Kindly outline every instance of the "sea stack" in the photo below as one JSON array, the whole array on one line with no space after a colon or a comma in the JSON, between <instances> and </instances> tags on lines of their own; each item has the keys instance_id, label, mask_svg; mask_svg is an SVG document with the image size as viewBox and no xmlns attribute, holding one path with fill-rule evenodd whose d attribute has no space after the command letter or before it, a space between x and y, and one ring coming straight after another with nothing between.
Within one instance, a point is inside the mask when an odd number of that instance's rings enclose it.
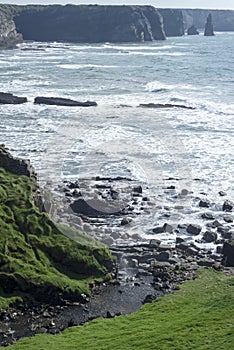
<instances>
[{"instance_id":1,"label":"sea stack","mask_svg":"<svg viewBox=\"0 0 234 350\"><path fill-rule=\"evenodd\" d=\"M199 33L197 29L193 24L192 26L188 28L187 35L199 35Z\"/></svg>"},{"instance_id":2,"label":"sea stack","mask_svg":"<svg viewBox=\"0 0 234 350\"><path fill-rule=\"evenodd\" d=\"M204 36L214 36L213 25L212 20L212 16L210 13L207 18L207 23L206 21L205 27Z\"/></svg>"}]
</instances>

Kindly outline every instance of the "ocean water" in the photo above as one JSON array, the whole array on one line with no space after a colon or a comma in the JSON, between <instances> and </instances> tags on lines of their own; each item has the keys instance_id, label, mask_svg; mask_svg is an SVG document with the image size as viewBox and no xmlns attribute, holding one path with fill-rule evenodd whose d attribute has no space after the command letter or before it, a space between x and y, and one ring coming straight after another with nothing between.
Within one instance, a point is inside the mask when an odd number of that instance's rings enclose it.
<instances>
[{"instance_id":1,"label":"ocean water","mask_svg":"<svg viewBox=\"0 0 234 350\"><path fill-rule=\"evenodd\" d=\"M17 50L0 51L0 91L28 97L28 103L21 105L0 105L0 142L5 144L14 155L30 159L38 172L41 185L49 181L53 186L65 179L78 179L89 180L97 176L121 176L133 179L137 183L143 185L143 193L151 199L151 205L143 215L138 215L128 232L137 233L143 240L155 237L150 228L165 222L178 223L205 223L201 219L201 210L198 206L199 199L208 198L212 204L210 209L218 220L222 220L222 206L224 199L234 199L233 171L234 164L234 33L217 33L215 37L189 36L168 39L164 42L159 42L136 44L99 44L41 43L29 42L21 44ZM98 103L97 107L83 108L34 105L33 101L36 96L54 96L70 98L82 101L90 100ZM195 109L173 108L139 108L142 103L168 103L192 107ZM227 193L226 197L219 197L219 190ZM175 188L169 189L172 184Z\"/></svg>"}]
</instances>

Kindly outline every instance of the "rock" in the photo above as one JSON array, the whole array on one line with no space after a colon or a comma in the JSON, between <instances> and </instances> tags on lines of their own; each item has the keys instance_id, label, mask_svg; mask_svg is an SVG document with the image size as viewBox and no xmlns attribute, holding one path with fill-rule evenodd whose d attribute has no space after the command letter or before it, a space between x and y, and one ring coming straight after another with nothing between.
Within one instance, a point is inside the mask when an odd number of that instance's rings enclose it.
<instances>
[{"instance_id":1,"label":"rock","mask_svg":"<svg viewBox=\"0 0 234 350\"><path fill-rule=\"evenodd\" d=\"M200 216L204 219L209 220L214 220L215 219L213 215L210 213L204 213Z\"/></svg>"},{"instance_id":2,"label":"rock","mask_svg":"<svg viewBox=\"0 0 234 350\"><path fill-rule=\"evenodd\" d=\"M111 214L119 215L120 213L119 211L115 211L115 208L110 206L103 201L99 200L91 200L85 201L85 200L81 198L77 200L70 204L70 207L74 213L79 214L85 215L85 216L94 218L101 217L106 217Z\"/></svg>"},{"instance_id":3,"label":"rock","mask_svg":"<svg viewBox=\"0 0 234 350\"><path fill-rule=\"evenodd\" d=\"M213 26L212 21L212 17L211 13L210 13L207 18L207 20L205 26L204 36L214 36Z\"/></svg>"},{"instance_id":4,"label":"rock","mask_svg":"<svg viewBox=\"0 0 234 350\"><path fill-rule=\"evenodd\" d=\"M51 97L36 97L34 100L34 104L42 104L51 105L64 106L68 106L72 107L73 106L86 107L97 106L97 103L95 102L90 101L82 102L77 101L65 98Z\"/></svg>"},{"instance_id":5,"label":"rock","mask_svg":"<svg viewBox=\"0 0 234 350\"><path fill-rule=\"evenodd\" d=\"M158 261L163 262L167 262L170 257L170 253L167 251L163 251L159 253L160 254L155 255L155 259Z\"/></svg>"},{"instance_id":6,"label":"rock","mask_svg":"<svg viewBox=\"0 0 234 350\"><path fill-rule=\"evenodd\" d=\"M219 195L222 196L226 196L227 194L227 193L223 191L219 191Z\"/></svg>"},{"instance_id":7,"label":"rock","mask_svg":"<svg viewBox=\"0 0 234 350\"><path fill-rule=\"evenodd\" d=\"M222 254L223 252L223 246L219 245L216 247L216 251L218 254Z\"/></svg>"},{"instance_id":8,"label":"rock","mask_svg":"<svg viewBox=\"0 0 234 350\"><path fill-rule=\"evenodd\" d=\"M224 221L228 223L232 223L233 222L233 218L232 217L228 215L224 215L223 217Z\"/></svg>"},{"instance_id":9,"label":"rock","mask_svg":"<svg viewBox=\"0 0 234 350\"><path fill-rule=\"evenodd\" d=\"M205 199L206 200L200 200L199 205L199 207L203 207L207 208L210 207L210 203L209 200Z\"/></svg>"},{"instance_id":10,"label":"rock","mask_svg":"<svg viewBox=\"0 0 234 350\"><path fill-rule=\"evenodd\" d=\"M187 228L187 232L194 235L199 235L200 231L201 233L202 227L200 225L190 224Z\"/></svg>"},{"instance_id":11,"label":"rock","mask_svg":"<svg viewBox=\"0 0 234 350\"><path fill-rule=\"evenodd\" d=\"M163 18L164 29L166 34L166 37L170 37L183 36L185 32L184 29L184 24L182 11L178 9L172 9L166 8L168 9L159 9L159 11Z\"/></svg>"},{"instance_id":12,"label":"rock","mask_svg":"<svg viewBox=\"0 0 234 350\"><path fill-rule=\"evenodd\" d=\"M132 219L130 218L123 218L121 221L121 226L129 225L132 221Z\"/></svg>"},{"instance_id":13,"label":"rock","mask_svg":"<svg viewBox=\"0 0 234 350\"><path fill-rule=\"evenodd\" d=\"M234 204L234 203L228 200L226 200L223 204L223 209L222 207L223 211L230 212L233 210Z\"/></svg>"},{"instance_id":14,"label":"rock","mask_svg":"<svg viewBox=\"0 0 234 350\"><path fill-rule=\"evenodd\" d=\"M217 233L215 232L210 231L206 231L203 236L203 238L206 242L210 243L208 242L215 242L217 239Z\"/></svg>"},{"instance_id":15,"label":"rock","mask_svg":"<svg viewBox=\"0 0 234 350\"><path fill-rule=\"evenodd\" d=\"M225 242L223 246L223 257L222 264L225 266L230 267L234 267L234 245L232 245L228 243Z\"/></svg>"},{"instance_id":16,"label":"rock","mask_svg":"<svg viewBox=\"0 0 234 350\"><path fill-rule=\"evenodd\" d=\"M14 95L10 93L6 93L0 92L0 104L20 104L28 102L26 97L19 97Z\"/></svg>"},{"instance_id":17,"label":"rock","mask_svg":"<svg viewBox=\"0 0 234 350\"><path fill-rule=\"evenodd\" d=\"M148 303L152 303L156 298L154 295L150 294L146 296L143 302L143 304Z\"/></svg>"},{"instance_id":18,"label":"rock","mask_svg":"<svg viewBox=\"0 0 234 350\"><path fill-rule=\"evenodd\" d=\"M187 35L199 35L199 32L195 26L196 25L192 25L192 26L188 28L187 33Z\"/></svg>"},{"instance_id":19,"label":"rock","mask_svg":"<svg viewBox=\"0 0 234 350\"><path fill-rule=\"evenodd\" d=\"M221 233L222 238L226 239L230 239L232 235L232 232L230 231L230 227L218 227L217 231L220 233Z\"/></svg>"},{"instance_id":20,"label":"rock","mask_svg":"<svg viewBox=\"0 0 234 350\"><path fill-rule=\"evenodd\" d=\"M150 108L173 108L178 107L176 108L191 109L195 109L194 107L186 106L185 105L173 104L165 103L167 104L155 103L157 104L153 103L149 103L145 104L141 104L137 107Z\"/></svg>"},{"instance_id":21,"label":"rock","mask_svg":"<svg viewBox=\"0 0 234 350\"><path fill-rule=\"evenodd\" d=\"M154 228L153 229L152 231L157 234L160 233L167 233L165 232L172 233L173 231L173 226L169 224L165 223L163 226L159 226Z\"/></svg>"},{"instance_id":22,"label":"rock","mask_svg":"<svg viewBox=\"0 0 234 350\"><path fill-rule=\"evenodd\" d=\"M133 188L133 192L137 192L136 193L142 194L143 190L142 192L142 186L137 186Z\"/></svg>"}]
</instances>

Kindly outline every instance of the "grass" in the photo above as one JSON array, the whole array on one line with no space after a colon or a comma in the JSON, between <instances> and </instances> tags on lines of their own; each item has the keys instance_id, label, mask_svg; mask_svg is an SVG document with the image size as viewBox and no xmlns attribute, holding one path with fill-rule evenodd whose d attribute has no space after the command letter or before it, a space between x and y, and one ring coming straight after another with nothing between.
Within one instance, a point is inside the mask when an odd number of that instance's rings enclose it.
<instances>
[{"instance_id":1,"label":"grass","mask_svg":"<svg viewBox=\"0 0 234 350\"><path fill-rule=\"evenodd\" d=\"M112 319L99 319L78 327L70 328L58 335L37 335L31 338L24 339L9 348L9 350L54 350L108 350L126 350L131 349L150 350L229 350L234 347L234 277L227 276L223 273L211 270L199 270L197 280L184 282L180 290L160 298L154 303L145 305L137 312L128 316L123 316Z\"/></svg>"},{"instance_id":2,"label":"grass","mask_svg":"<svg viewBox=\"0 0 234 350\"><path fill-rule=\"evenodd\" d=\"M73 238L73 241L62 234L45 213L40 213L34 202L32 194L36 187L36 182L28 177L15 175L0 168L0 311L17 300L30 300L46 302L57 302L63 299L78 300L82 292L89 294L89 284L93 279L106 278L108 270L112 263L112 257L107 247L78 231L69 227L65 228Z\"/></svg>"}]
</instances>

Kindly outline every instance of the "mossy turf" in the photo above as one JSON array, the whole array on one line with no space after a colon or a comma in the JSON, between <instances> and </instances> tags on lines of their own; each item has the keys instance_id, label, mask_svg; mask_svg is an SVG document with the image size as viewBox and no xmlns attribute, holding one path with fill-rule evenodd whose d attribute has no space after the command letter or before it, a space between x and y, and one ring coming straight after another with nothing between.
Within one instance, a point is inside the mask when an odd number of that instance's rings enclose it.
<instances>
[{"instance_id":1,"label":"mossy turf","mask_svg":"<svg viewBox=\"0 0 234 350\"><path fill-rule=\"evenodd\" d=\"M70 328L58 335L38 335L34 337L22 340L13 346L9 346L9 350L61 350L125 350L129 349L142 350L233 350L234 342L234 277L227 276L223 273L212 270L203 270L198 272L198 278L193 281L187 281L182 285L180 290L162 297L152 304L147 304L134 314L127 316L123 316L112 319L98 319L82 326Z\"/></svg>"},{"instance_id":2,"label":"mossy turf","mask_svg":"<svg viewBox=\"0 0 234 350\"><path fill-rule=\"evenodd\" d=\"M73 240L62 234L45 213L40 213L34 202L32 193L36 188L36 181L25 176L14 175L0 168L0 310L17 300L28 300L54 303L62 299L79 300L81 293L89 293L88 284L92 279L105 277L111 264L112 258L107 247L78 231L67 227L62 230L69 230L69 237L73 237Z\"/></svg>"}]
</instances>

